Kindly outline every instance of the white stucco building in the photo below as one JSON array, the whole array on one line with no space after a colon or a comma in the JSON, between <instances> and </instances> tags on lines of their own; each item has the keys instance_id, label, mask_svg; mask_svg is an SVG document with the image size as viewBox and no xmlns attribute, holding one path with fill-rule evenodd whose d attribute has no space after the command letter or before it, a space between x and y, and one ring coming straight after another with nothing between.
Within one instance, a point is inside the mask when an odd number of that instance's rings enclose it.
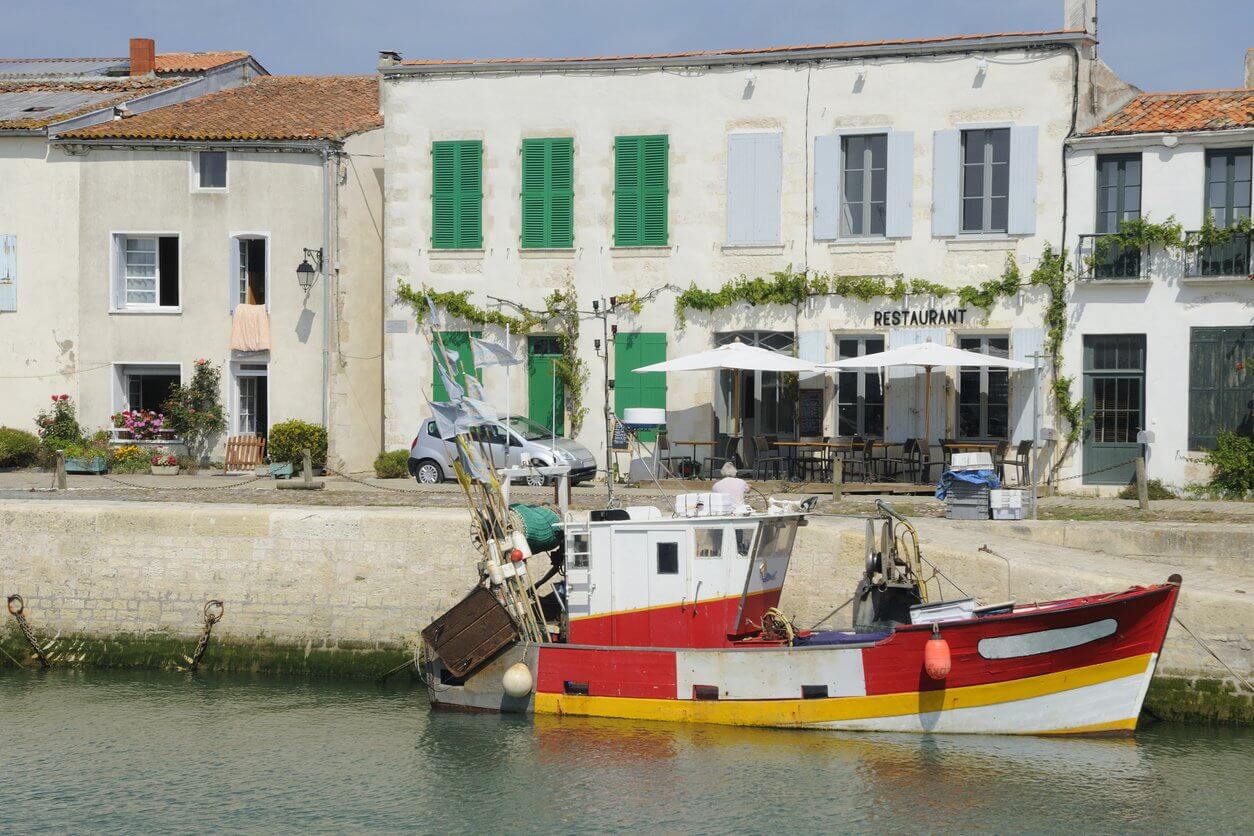
<instances>
[{"instance_id":1,"label":"white stucco building","mask_svg":"<svg viewBox=\"0 0 1254 836\"><path fill-rule=\"evenodd\" d=\"M439 291L468 291L473 304L512 313L514 304L542 309L544 295L571 282L584 315L577 345L590 374L582 402L590 411L579 437L596 452L605 450L603 351L609 350L610 407L666 406L670 439L713 439L731 426L731 373L636 375L630 369L738 338L820 362L927 339L1024 358L1043 349L1045 291L1025 285L1045 246L1062 241L1064 142L1134 94L1094 57L1092 3L1064 3L1068 27L1055 31L652 56L464 61L380 60L387 160L385 273L390 290L398 279ZM772 373L745 373L742 413L746 436L877 436L895 442L923 434L923 378L917 374L820 376L794 384ZM778 270L892 281L920 279L953 288L999 278L1010 256L1017 260L1026 283L986 311L950 296L908 295L901 299L822 295L798 305L744 304L676 316L675 293L691 286L713 291L739 276L769 278ZM1031 385L1027 378L982 370L948 374L933 374L932 436L1017 441L1031 437ZM386 447L406 446L426 412L425 398L441 395L414 311L393 299L385 314ZM547 422L553 384L547 370L562 334L541 329L511 346L530 363L509 381L513 410ZM592 312L631 292L649 298L637 313L618 305L604 325ZM438 326L454 341L467 330L501 333L442 315ZM505 402L503 374L489 368L484 383L499 407Z\"/></svg>"},{"instance_id":2,"label":"white stucco building","mask_svg":"<svg viewBox=\"0 0 1254 836\"><path fill-rule=\"evenodd\" d=\"M1124 223L1139 219L1157 224L1177 220L1191 244L1208 218L1217 229L1250 222L1251 155L1254 150L1254 89L1245 89L1140 95L1110 118L1067 143L1067 168L1070 185L1067 213L1068 244L1075 255L1078 280L1070 297L1064 372L1075 380L1075 392L1085 397L1089 421L1079 451L1065 464L1063 475L1089 474L1072 481L1089 486L1126 485L1133 468L1127 461L1139 453L1138 432L1152 433L1147 449L1147 475L1177 487L1207 480L1200 450L1213 446L1219 428L1251 434L1254 407L1254 270L1251 266L1251 235L1235 233L1222 245L1194 249L1153 245L1125 252L1108 245Z\"/></svg>"},{"instance_id":3,"label":"white stucco building","mask_svg":"<svg viewBox=\"0 0 1254 836\"><path fill-rule=\"evenodd\" d=\"M108 113L94 124L58 122L25 139L22 187L0 230L15 229L9 311L0 314L0 340L8 354L0 423L27 429L50 394L69 393L78 402L80 422L88 430L109 426L111 414L127 408L159 411L172 385L189 380L195 361L204 358L221 366L228 435L262 435L279 421L296 418L328 426L332 467L367 470L381 446L380 306L382 138L376 77L282 77L259 75L235 86L140 112ZM297 280L302 261L311 267L308 291ZM246 340L232 327L245 315L251 317ZM32 218L21 217L20 206L30 207Z\"/></svg>"}]
</instances>

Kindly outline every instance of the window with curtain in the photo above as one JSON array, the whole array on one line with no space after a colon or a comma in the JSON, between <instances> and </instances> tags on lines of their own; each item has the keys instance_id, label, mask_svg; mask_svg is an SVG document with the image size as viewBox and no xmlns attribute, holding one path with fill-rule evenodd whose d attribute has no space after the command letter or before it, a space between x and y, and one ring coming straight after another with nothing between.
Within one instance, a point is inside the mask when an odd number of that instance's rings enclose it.
<instances>
[{"instance_id":1,"label":"window with curtain","mask_svg":"<svg viewBox=\"0 0 1254 836\"><path fill-rule=\"evenodd\" d=\"M1009 439L1009 372L1005 369L982 367L960 367L958 377L958 418L957 423L958 437L965 439ZM1009 338L1004 335L979 335L959 338L959 348L998 357L1009 357Z\"/></svg>"}]
</instances>

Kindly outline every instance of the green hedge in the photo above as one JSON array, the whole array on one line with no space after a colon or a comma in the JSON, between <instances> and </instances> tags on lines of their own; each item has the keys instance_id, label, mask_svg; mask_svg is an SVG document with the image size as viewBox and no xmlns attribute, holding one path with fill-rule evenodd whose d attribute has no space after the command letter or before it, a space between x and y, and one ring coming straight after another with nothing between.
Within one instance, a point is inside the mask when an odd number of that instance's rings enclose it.
<instances>
[{"instance_id":1,"label":"green hedge","mask_svg":"<svg viewBox=\"0 0 1254 836\"><path fill-rule=\"evenodd\" d=\"M326 428L299 420L290 420L271 426L268 438L268 452L271 463L289 462L296 466L302 464L302 451L306 448L310 449L314 467L322 467L326 465L328 444Z\"/></svg>"},{"instance_id":2,"label":"green hedge","mask_svg":"<svg viewBox=\"0 0 1254 836\"><path fill-rule=\"evenodd\" d=\"M374 469L376 477L381 479L404 478L408 476L408 467L409 451L402 449L379 453L374 463Z\"/></svg>"},{"instance_id":3,"label":"green hedge","mask_svg":"<svg viewBox=\"0 0 1254 836\"><path fill-rule=\"evenodd\" d=\"M17 429L6 427L0 427L0 467L8 467L21 468L34 466L38 461L40 446L38 437L32 433Z\"/></svg>"}]
</instances>

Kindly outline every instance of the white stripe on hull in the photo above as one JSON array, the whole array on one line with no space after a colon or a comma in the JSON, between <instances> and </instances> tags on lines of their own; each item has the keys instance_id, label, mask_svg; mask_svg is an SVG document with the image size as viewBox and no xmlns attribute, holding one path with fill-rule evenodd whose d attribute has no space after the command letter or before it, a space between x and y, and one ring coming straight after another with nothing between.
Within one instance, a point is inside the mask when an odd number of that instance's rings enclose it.
<instances>
[{"instance_id":1,"label":"white stripe on hull","mask_svg":"<svg viewBox=\"0 0 1254 836\"><path fill-rule=\"evenodd\" d=\"M811 727L843 730L962 734L1032 734L1083 729L1137 718L1158 655L1152 654L1144 672L1119 679L1032 698L997 704L891 717L838 721L816 724Z\"/></svg>"}]
</instances>

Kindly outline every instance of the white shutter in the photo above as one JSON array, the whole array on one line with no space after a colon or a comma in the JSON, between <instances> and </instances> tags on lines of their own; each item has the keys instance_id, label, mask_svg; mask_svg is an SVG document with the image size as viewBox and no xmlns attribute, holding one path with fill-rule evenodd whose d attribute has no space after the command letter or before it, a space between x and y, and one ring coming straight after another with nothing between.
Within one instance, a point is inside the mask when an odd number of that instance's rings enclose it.
<instances>
[{"instance_id":1,"label":"white shutter","mask_svg":"<svg viewBox=\"0 0 1254 836\"><path fill-rule=\"evenodd\" d=\"M912 236L913 146L913 131L890 131L887 136L886 207L886 236L892 238L908 238Z\"/></svg>"},{"instance_id":2,"label":"white shutter","mask_svg":"<svg viewBox=\"0 0 1254 836\"><path fill-rule=\"evenodd\" d=\"M753 135L743 134L731 134L728 138L727 244L749 244L753 235L753 162L754 150Z\"/></svg>"},{"instance_id":3,"label":"white shutter","mask_svg":"<svg viewBox=\"0 0 1254 836\"><path fill-rule=\"evenodd\" d=\"M797 355L799 359L817 364L826 363L826 331L800 331L797 336ZM823 371L813 373L800 373L799 378L799 385L803 388L823 388L826 376Z\"/></svg>"},{"instance_id":4,"label":"white shutter","mask_svg":"<svg viewBox=\"0 0 1254 836\"><path fill-rule=\"evenodd\" d=\"M1012 443L1032 438L1032 395L1034 386L1032 371L1010 371ZM1033 363L1030 354L1044 353L1045 331L1044 327L1012 328L1010 359L1028 363ZM1039 395L1042 424L1044 423L1045 393ZM1040 373L1042 380L1047 372L1047 361L1042 360ZM1035 385L1040 385L1038 380Z\"/></svg>"},{"instance_id":5,"label":"white shutter","mask_svg":"<svg viewBox=\"0 0 1254 836\"><path fill-rule=\"evenodd\" d=\"M125 278L125 236L115 235L112 239L112 262L113 268L112 285L111 289L114 309L121 310L126 307Z\"/></svg>"},{"instance_id":6,"label":"white shutter","mask_svg":"<svg viewBox=\"0 0 1254 836\"><path fill-rule=\"evenodd\" d=\"M903 443L907 438L922 438L924 428L925 374L923 368L907 367L893 367L884 370L886 410L885 440L891 443ZM935 446L935 439L945 434L945 369L935 369L932 373L930 443ZM888 349L925 342L929 339L942 345L947 343L947 332L945 328L933 329L902 329L890 331L888 338Z\"/></svg>"},{"instance_id":7,"label":"white shutter","mask_svg":"<svg viewBox=\"0 0 1254 836\"><path fill-rule=\"evenodd\" d=\"M754 225L755 243L773 244L780 242L780 223L782 176L782 136L778 133L764 133L756 135L755 146L755 178Z\"/></svg>"},{"instance_id":8,"label":"white shutter","mask_svg":"<svg viewBox=\"0 0 1254 836\"><path fill-rule=\"evenodd\" d=\"M228 240L228 298L229 312L233 315L239 299L240 243L240 239L231 236Z\"/></svg>"},{"instance_id":9,"label":"white shutter","mask_svg":"<svg viewBox=\"0 0 1254 836\"><path fill-rule=\"evenodd\" d=\"M1009 188L1007 232L1011 234L1034 234L1036 223L1036 188L1038 145L1038 128L1034 126L1015 126L1010 131Z\"/></svg>"},{"instance_id":10,"label":"white shutter","mask_svg":"<svg viewBox=\"0 0 1254 836\"><path fill-rule=\"evenodd\" d=\"M840 135L833 134L815 137L814 211L814 236L816 240L833 240L839 237L840 199L839 192L840 168Z\"/></svg>"},{"instance_id":11,"label":"white shutter","mask_svg":"<svg viewBox=\"0 0 1254 836\"><path fill-rule=\"evenodd\" d=\"M959 229L961 158L961 134L959 130L934 131L932 202L932 235L937 236L957 236Z\"/></svg>"},{"instance_id":12,"label":"white shutter","mask_svg":"<svg viewBox=\"0 0 1254 836\"><path fill-rule=\"evenodd\" d=\"M728 152L727 243L745 245L770 244L779 242L781 177L781 136L777 133L729 134Z\"/></svg>"},{"instance_id":13,"label":"white shutter","mask_svg":"<svg viewBox=\"0 0 1254 836\"><path fill-rule=\"evenodd\" d=\"M12 234L2 234L0 238L0 312L16 312L16 236Z\"/></svg>"}]
</instances>

